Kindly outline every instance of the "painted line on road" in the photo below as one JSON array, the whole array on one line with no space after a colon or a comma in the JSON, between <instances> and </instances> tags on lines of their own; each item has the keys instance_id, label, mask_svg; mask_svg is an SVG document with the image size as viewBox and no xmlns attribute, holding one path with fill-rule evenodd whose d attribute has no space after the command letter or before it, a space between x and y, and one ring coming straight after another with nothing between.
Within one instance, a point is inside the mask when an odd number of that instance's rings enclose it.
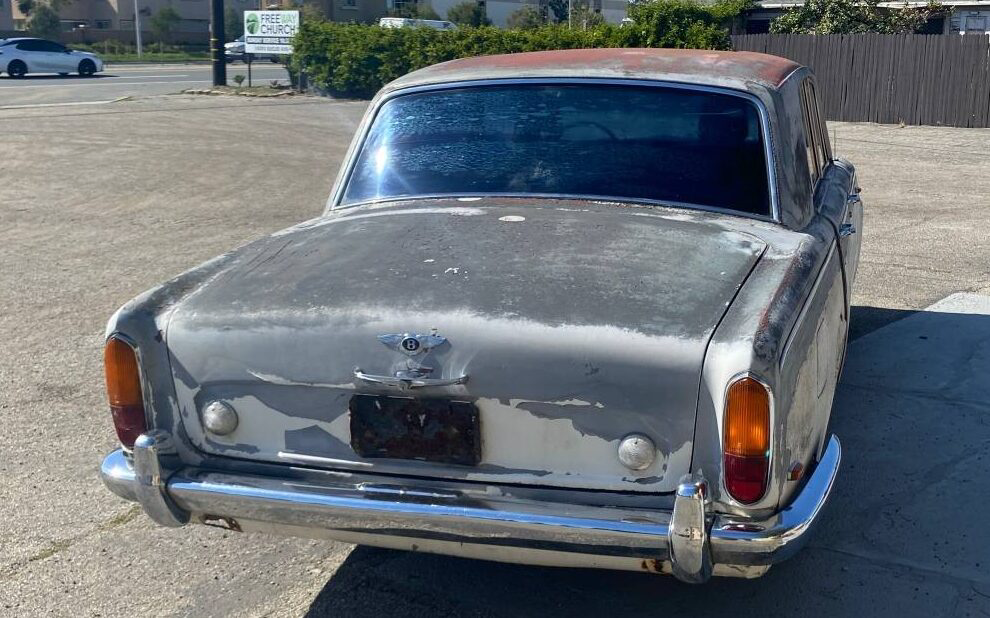
<instances>
[{"instance_id":1,"label":"painted line on road","mask_svg":"<svg viewBox=\"0 0 990 618\"><path fill-rule=\"evenodd\" d=\"M139 82L127 82L123 84L109 81L93 83L88 82L84 83L80 82L66 83L53 82L49 84L42 85L8 86L4 86L11 88L45 88L56 87L60 85L65 86L78 87L82 86L86 87L99 86L131 86L161 84L203 83L212 83L212 80L205 79L203 80L175 80Z\"/></svg>"},{"instance_id":2,"label":"painted line on road","mask_svg":"<svg viewBox=\"0 0 990 618\"><path fill-rule=\"evenodd\" d=\"M158 74L156 75L147 75L125 76L110 76L104 77L101 81L105 80L116 79L128 79L151 78L160 78L165 76ZM179 74L177 75L170 75L167 77L189 77L189 74Z\"/></svg>"},{"instance_id":3,"label":"painted line on road","mask_svg":"<svg viewBox=\"0 0 990 618\"><path fill-rule=\"evenodd\" d=\"M118 102L131 98L129 97L120 97L110 100L70 102L60 103L51 103L29 104L16 105L0 106L0 110L26 109L35 108L63 107L68 106L91 105L98 105Z\"/></svg>"}]
</instances>

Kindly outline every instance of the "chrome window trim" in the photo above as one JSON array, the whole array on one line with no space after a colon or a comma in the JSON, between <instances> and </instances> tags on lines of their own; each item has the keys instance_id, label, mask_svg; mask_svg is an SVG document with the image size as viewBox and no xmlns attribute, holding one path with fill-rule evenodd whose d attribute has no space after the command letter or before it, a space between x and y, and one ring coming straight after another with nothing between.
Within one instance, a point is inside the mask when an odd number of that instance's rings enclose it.
<instances>
[{"instance_id":1,"label":"chrome window trim","mask_svg":"<svg viewBox=\"0 0 990 618\"><path fill-rule=\"evenodd\" d=\"M781 210L773 145L774 141L768 112L762 100L752 93L731 88L652 79L615 78L533 77L454 81L401 88L387 93L376 100L359 129L359 136L348 153L344 166L335 184L324 214L371 203L445 197L471 197L507 195L525 197L559 197L563 199L577 199L658 205L731 214L751 219L781 223ZM361 149L373 124L384 104L398 97L417 93L478 87L479 86L534 85L608 85L668 88L708 92L740 97L750 101L757 109L763 134L764 153L771 208L770 216L722 208L675 202L598 195L576 194L502 194L488 193L412 195L363 201L345 205L341 204L344 190L349 181Z\"/></svg>"}]
</instances>

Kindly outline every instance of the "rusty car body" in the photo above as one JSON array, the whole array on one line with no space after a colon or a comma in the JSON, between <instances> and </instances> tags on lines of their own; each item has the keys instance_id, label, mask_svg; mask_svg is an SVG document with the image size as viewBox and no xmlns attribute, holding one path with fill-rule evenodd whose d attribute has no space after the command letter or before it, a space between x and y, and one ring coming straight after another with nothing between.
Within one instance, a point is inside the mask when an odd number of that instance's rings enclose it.
<instances>
[{"instance_id":1,"label":"rusty car body","mask_svg":"<svg viewBox=\"0 0 990 618\"><path fill-rule=\"evenodd\" d=\"M853 165L833 157L810 70L787 60L762 54L677 50L599 49L459 59L417 71L388 84L372 102L348 152L323 215L236 249L132 300L107 325L107 382L114 421L122 446L103 461L102 478L108 487L166 527L198 523L504 561L653 571L700 583L715 575L756 577L803 546L828 497L841 461L839 440L828 432L833 397L844 356L862 213Z\"/></svg>"}]
</instances>

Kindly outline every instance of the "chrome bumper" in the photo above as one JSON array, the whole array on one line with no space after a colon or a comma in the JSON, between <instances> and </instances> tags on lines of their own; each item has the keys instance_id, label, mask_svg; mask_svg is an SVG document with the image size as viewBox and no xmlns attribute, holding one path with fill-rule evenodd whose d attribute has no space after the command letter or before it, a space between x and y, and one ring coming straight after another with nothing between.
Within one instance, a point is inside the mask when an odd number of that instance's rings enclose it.
<instances>
[{"instance_id":1,"label":"chrome bumper","mask_svg":"<svg viewBox=\"0 0 990 618\"><path fill-rule=\"evenodd\" d=\"M194 521L223 520L236 529L239 521L265 523L264 529L300 534L318 530L331 537L393 547L395 538L452 543L501 551L505 548L633 559L649 570L668 572L687 582L702 583L714 574L757 575L795 553L806 543L813 525L828 498L840 464L841 451L838 439L832 436L821 459L797 498L780 512L763 521L744 520L711 512L707 481L697 476L686 476L680 483L672 512L540 502L509 496L492 487L474 486L463 491L390 485L331 474L318 483L248 475L238 475L180 466L174 458L170 434L154 430L138 438L130 459L120 449L107 456L100 470L103 481L117 496L140 503L147 514L160 525L175 527Z\"/></svg>"}]
</instances>

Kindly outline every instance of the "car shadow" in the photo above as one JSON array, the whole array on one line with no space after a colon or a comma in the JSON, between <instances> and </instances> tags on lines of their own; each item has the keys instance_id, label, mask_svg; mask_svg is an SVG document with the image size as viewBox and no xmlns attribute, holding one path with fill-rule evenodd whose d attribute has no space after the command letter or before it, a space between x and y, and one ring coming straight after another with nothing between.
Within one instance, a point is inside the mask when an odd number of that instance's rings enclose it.
<instances>
[{"instance_id":1,"label":"car shadow","mask_svg":"<svg viewBox=\"0 0 990 618\"><path fill-rule=\"evenodd\" d=\"M756 580L714 579L704 586L690 586L670 577L644 573L515 565L356 546L313 600L305 616L485 616L720 615L745 616L792 615L815 616L855 615L922 616L990 612L990 598L977 592L990 559L990 536L980 508L961 508L947 497L990 495L990 379L990 319L987 315L854 307L847 364L833 406L832 429L843 443L843 463L834 493L809 544L800 554Z\"/></svg>"}]
</instances>

